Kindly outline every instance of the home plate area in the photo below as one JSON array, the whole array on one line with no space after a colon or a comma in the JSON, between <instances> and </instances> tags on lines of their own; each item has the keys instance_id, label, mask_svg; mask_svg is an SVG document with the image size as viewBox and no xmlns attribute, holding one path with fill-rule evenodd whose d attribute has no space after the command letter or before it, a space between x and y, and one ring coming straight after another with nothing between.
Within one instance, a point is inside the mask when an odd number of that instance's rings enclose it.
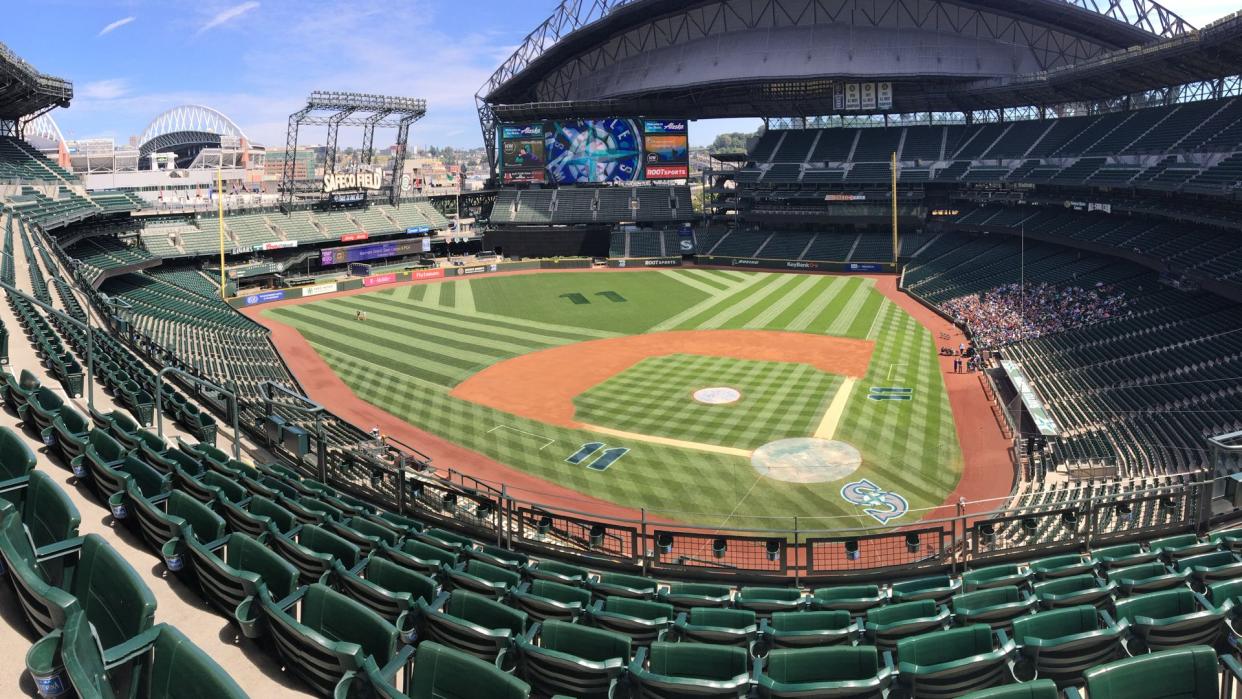
<instances>
[{"instance_id":1,"label":"home plate area","mask_svg":"<svg viewBox=\"0 0 1242 699\"><path fill-rule=\"evenodd\" d=\"M771 442L760 447L751 456L752 467L761 475L777 480L795 483L816 483L840 480L850 475L862 465L862 456L858 449L846 442L813 438L791 438Z\"/></svg>"}]
</instances>

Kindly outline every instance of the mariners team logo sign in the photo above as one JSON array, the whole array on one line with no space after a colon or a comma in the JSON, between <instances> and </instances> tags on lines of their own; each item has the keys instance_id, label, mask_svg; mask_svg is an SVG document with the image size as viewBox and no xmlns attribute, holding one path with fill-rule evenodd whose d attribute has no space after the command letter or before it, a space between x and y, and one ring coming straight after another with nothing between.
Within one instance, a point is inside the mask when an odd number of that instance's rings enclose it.
<instances>
[{"instance_id":1,"label":"mariners team logo sign","mask_svg":"<svg viewBox=\"0 0 1242 699\"><path fill-rule=\"evenodd\" d=\"M908 503L905 498L896 493L885 490L867 479L848 483L841 488L840 494L848 502L863 507L863 511L883 525L906 514L909 508Z\"/></svg>"}]
</instances>

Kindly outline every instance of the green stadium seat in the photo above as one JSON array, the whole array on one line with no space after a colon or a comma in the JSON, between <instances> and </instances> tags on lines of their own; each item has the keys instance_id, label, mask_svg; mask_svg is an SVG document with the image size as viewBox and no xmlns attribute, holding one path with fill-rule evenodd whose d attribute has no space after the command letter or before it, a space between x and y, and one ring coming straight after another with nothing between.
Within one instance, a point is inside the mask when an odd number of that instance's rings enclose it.
<instances>
[{"instance_id":1,"label":"green stadium seat","mask_svg":"<svg viewBox=\"0 0 1242 699\"><path fill-rule=\"evenodd\" d=\"M1033 675L1054 680L1060 687L1082 683L1084 671L1092 666L1112 660L1124 654L1122 643L1123 630L1108 614L1088 605L1041 612L1016 620L1013 627L1013 637L1021 659L1015 669L1015 675L1024 680L1027 674L1019 671L1024 667Z\"/></svg>"},{"instance_id":2,"label":"green stadium seat","mask_svg":"<svg viewBox=\"0 0 1242 699\"><path fill-rule=\"evenodd\" d=\"M1117 618L1122 627L1128 629L1133 639L1141 647L1155 651L1191 645L1213 645L1220 640L1225 628L1226 610L1219 610L1187 588L1181 588L1137 595L1118 601L1116 605Z\"/></svg>"},{"instance_id":3,"label":"green stadium seat","mask_svg":"<svg viewBox=\"0 0 1242 699\"><path fill-rule=\"evenodd\" d=\"M543 621L551 619L574 621L590 606L592 597L589 591L582 588L541 579L537 579L527 583L523 583L510 591L509 602L516 608L526 613L533 621Z\"/></svg>"},{"instance_id":4,"label":"green stadium seat","mask_svg":"<svg viewBox=\"0 0 1242 699\"><path fill-rule=\"evenodd\" d=\"M809 601L812 609L835 610L843 610L855 613L864 612L870 609L884 604L888 600L877 585L850 585L821 588L815 589Z\"/></svg>"},{"instance_id":5,"label":"green stadium seat","mask_svg":"<svg viewBox=\"0 0 1242 699\"><path fill-rule=\"evenodd\" d=\"M192 577L204 599L221 613L232 619L238 606L248 597L265 597L282 601L298 588L298 571L293 565L255 539L240 533L233 533L214 541L201 542L194 538L173 541L164 547L176 549L183 542L189 564L183 568L185 575Z\"/></svg>"},{"instance_id":6,"label":"green stadium seat","mask_svg":"<svg viewBox=\"0 0 1242 699\"><path fill-rule=\"evenodd\" d=\"M4 488L9 484L18 482L17 479L23 478L32 472L37 462L37 458L33 450L12 430L8 428L0 428L0 488Z\"/></svg>"},{"instance_id":7,"label":"green stadium seat","mask_svg":"<svg viewBox=\"0 0 1242 699\"><path fill-rule=\"evenodd\" d=\"M562 584L579 586L584 585L589 575L589 571L584 568L549 559L545 559L529 564L525 572L532 580L547 580Z\"/></svg>"},{"instance_id":8,"label":"green stadium seat","mask_svg":"<svg viewBox=\"0 0 1242 699\"><path fill-rule=\"evenodd\" d=\"M299 571L300 584L307 585L317 582L331 569L333 562L338 562L350 568L357 564L361 557L358 547L324 528L313 525L304 525L284 534L269 534L266 542L272 549L292 563Z\"/></svg>"},{"instance_id":9,"label":"green stadium seat","mask_svg":"<svg viewBox=\"0 0 1242 699\"><path fill-rule=\"evenodd\" d=\"M466 554L471 558L499 567L515 571L523 571L529 563L529 558L524 554L496 546L479 544L472 548L466 550Z\"/></svg>"},{"instance_id":10,"label":"green stadium seat","mask_svg":"<svg viewBox=\"0 0 1242 699\"><path fill-rule=\"evenodd\" d=\"M366 606L317 582L304 587L283 600L274 601L265 595L247 598L237 607L236 616L243 628L261 629L272 636L274 645L287 668L320 695L331 695L346 673L361 670L365 658L371 657L377 666L407 667L414 648L401 643L398 630Z\"/></svg>"},{"instance_id":11,"label":"green stadium seat","mask_svg":"<svg viewBox=\"0 0 1242 699\"><path fill-rule=\"evenodd\" d=\"M1190 571L1174 571L1157 561L1152 561L1122 568L1110 569L1107 573L1109 580L1116 583L1121 594L1127 596L1185 586Z\"/></svg>"},{"instance_id":12,"label":"green stadium seat","mask_svg":"<svg viewBox=\"0 0 1242 699\"><path fill-rule=\"evenodd\" d=\"M948 599L959 591L962 585L961 580L956 580L946 575L937 575L895 582L891 586L891 597L894 602L908 602L922 600L933 600L937 605L947 603Z\"/></svg>"},{"instance_id":13,"label":"green stadium seat","mask_svg":"<svg viewBox=\"0 0 1242 699\"><path fill-rule=\"evenodd\" d=\"M27 402L19 411L19 418L25 422L29 422L34 431L40 434L45 445L52 445L50 429L54 421L64 407L64 401L59 394L44 386L37 389L28 396Z\"/></svg>"},{"instance_id":14,"label":"green stadium seat","mask_svg":"<svg viewBox=\"0 0 1242 699\"><path fill-rule=\"evenodd\" d=\"M1238 528L1212 533L1209 535L1208 540L1213 543L1228 549L1236 553L1242 553L1242 528Z\"/></svg>"},{"instance_id":15,"label":"green stadium seat","mask_svg":"<svg viewBox=\"0 0 1242 699\"><path fill-rule=\"evenodd\" d=\"M85 699L101 699L126 696L135 696L142 699L245 699L249 696L209 655L194 644L176 628L167 624L159 624L125 642L124 655L102 653L99 642L84 614L76 613L67 623L62 635L61 656L66 674L78 697ZM136 678L138 682L136 694L126 694L125 690L133 685Z\"/></svg>"},{"instance_id":16,"label":"green stadium seat","mask_svg":"<svg viewBox=\"0 0 1242 699\"><path fill-rule=\"evenodd\" d=\"M52 424L52 430L54 434L53 448L60 456L66 465L73 459L82 454L88 442L91 427L89 421L80 413L66 405L58 414Z\"/></svg>"},{"instance_id":17,"label":"green stadium seat","mask_svg":"<svg viewBox=\"0 0 1242 699\"><path fill-rule=\"evenodd\" d=\"M824 611L774 612L769 619L760 620L759 634L763 647L776 649L803 648L836 645L851 645L860 633L860 627L850 613L844 610Z\"/></svg>"},{"instance_id":18,"label":"green stadium seat","mask_svg":"<svg viewBox=\"0 0 1242 699\"><path fill-rule=\"evenodd\" d=\"M1009 629L1016 618L1031 613L1037 602L1036 598L1015 586L1005 586L985 589L959 594L952 598L950 602L956 622L960 625L984 623L995 629Z\"/></svg>"},{"instance_id":19,"label":"green stadium seat","mask_svg":"<svg viewBox=\"0 0 1242 699\"><path fill-rule=\"evenodd\" d=\"M1093 555L1103 571L1108 571L1114 568L1127 567L1153 561L1159 557L1158 552L1145 550L1140 543L1128 543L1094 550Z\"/></svg>"},{"instance_id":20,"label":"green stadium seat","mask_svg":"<svg viewBox=\"0 0 1242 699\"><path fill-rule=\"evenodd\" d=\"M521 574L513 571L476 560L470 560L462 564L441 569L446 582L446 587L452 590L462 589L467 590L496 599L502 598L521 581Z\"/></svg>"},{"instance_id":21,"label":"green stadium seat","mask_svg":"<svg viewBox=\"0 0 1242 699\"><path fill-rule=\"evenodd\" d=\"M751 610L762 616L766 616L776 611L791 611L800 609L804 606L805 602L801 589L794 587L741 587L734 599L734 605L739 608Z\"/></svg>"},{"instance_id":22,"label":"green stadium seat","mask_svg":"<svg viewBox=\"0 0 1242 699\"><path fill-rule=\"evenodd\" d=\"M602 600L598 600L587 610L587 618L592 625L624 634L630 637L635 645L647 645L663 638L675 617L674 609L670 604L620 597L607 597Z\"/></svg>"},{"instance_id":23,"label":"green stadium seat","mask_svg":"<svg viewBox=\"0 0 1242 699\"><path fill-rule=\"evenodd\" d=\"M932 599L923 599L911 602L904 602L868 610L865 615L864 636L866 642L883 650L894 650L901 639L944 628L949 621L950 613L947 607L939 605Z\"/></svg>"},{"instance_id":24,"label":"green stadium seat","mask_svg":"<svg viewBox=\"0 0 1242 699\"><path fill-rule=\"evenodd\" d=\"M739 609L692 608L687 612L678 614L673 626L679 641L741 646L749 648L757 639L758 631L757 617L755 611Z\"/></svg>"},{"instance_id":25,"label":"green stadium seat","mask_svg":"<svg viewBox=\"0 0 1242 699\"><path fill-rule=\"evenodd\" d=\"M330 577L333 587L368 607L402 631L408 642L412 638L416 623L417 601L432 603L440 593L440 586L435 580L381 557L373 556L364 560L352 569L348 569L339 561L333 561Z\"/></svg>"},{"instance_id":26,"label":"green stadium seat","mask_svg":"<svg viewBox=\"0 0 1242 699\"><path fill-rule=\"evenodd\" d=\"M963 695L960 699L1061 699L1060 693L1054 681L1043 679L981 690Z\"/></svg>"},{"instance_id":27,"label":"green stadium seat","mask_svg":"<svg viewBox=\"0 0 1242 699\"><path fill-rule=\"evenodd\" d=\"M4 382L2 391L5 404L16 415L22 406L26 405L30 394L39 388L41 384L38 378L29 370L23 369L17 378L9 371L4 371Z\"/></svg>"},{"instance_id":28,"label":"green stadium seat","mask_svg":"<svg viewBox=\"0 0 1242 699\"><path fill-rule=\"evenodd\" d=\"M518 672L531 686L538 695L562 695L590 699L603 699L609 696L609 689L625 670L631 659L631 641L626 635L556 620L532 626L529 632L517 639Z\"/></svg>"},{"instance_id":29,"label":"green stadium seat","mask_svg":"<svg viewBox=\"0 0 1242 699\"><path fill-rule=\"evenodd\" d=\"M1208 586L1205 596L1218 608L1230 603L1237 610L1242 610L1242 579L1231 579L1226 581L1218 582Z\"/></svg>"},{"instance_id":30,"label":"green stadium seat","mask_svg":"<svg viewBox=\"0 0 1242 699\"><path fill-rule=\"evenodd\" d=\"M0 488L0 524L12 516L15 531L24 530L29 547L35 550L76 536L81 519L79 512L65 493L47 473L33 469L27 476L7 480Z\"/></svg>"},{"instance_id":31,"label":"green stadium seat","mask_svg":"<svg viewBox=\"0 0 1242 699\"><path fill-rule=\"evenodd\" d=\"M1090 604L1099 608L1112 608L1112 594L1118 583L1104 581L1091 574L1083 574L1047 580L1033 585L1034 595L1043 609L1050 609Z\"/></svg>"},{"instance_id":32,"label":"green stadium seat","mask_svg":"<svg viewBox=\"0 0 1242 699\"><path fill-rule=\"evenodd\" d=\"M588 586L597 598L606 597L626 597L636 599L648 600L654 597L657 591L657 584L647 577L615 573L605 573L588 577Z\"/></svg>"},{"instance_id":33,"label":"green stadium seat","mask_svg":"<svg viewBox=\"0 0 1242 699\"><path fill-rule=\"evenodd\" d=\"M419 533L417 537L424 542L436 547L448 550L460 550L473 547L473 539L440 528L431 528Z\"/></svg>"},{"instance_id":34,"label":"green stadium seat","mask_svg":"<svg viewBox=\"0 0 1242 699\"><path fill-rule=\"evenodd\" d=\"M362 556L369 556L381 543L392 545L399 543L401 536L391 527L374 522L362 516L353 516L344 521L331 521L326 524L327 529L358 547Z\"/></svg>"},{"instance_id":35,"label":"green stadium seat","mask_svg":"<svg viewBox=\"0 0 1242 699\"><path fill-rule=\"evenodd\" d=\"M1007 564L975 569L962 574L962 587L967 592L995 587L1022 585L1028 581L1032 572L1024 566L1013 564Z\"/></svg>"},{"instance_id":36,"label":"green stadium seat","mask_svg":"<svg viewBox=\"0 0 1242 699\"><path fill-rule=\"evenodd\" d=\"M1197 585L1197 589L1202 589L1215 582L1232 579L1242 576L1242 562L1237 555L1231 551L1215 551L1183 557L1176 560L1173 567L1177 570L1188 572L1191 578Z\"/></svg>"},{"instance_id":37,"label":"green stadium seat","mask_svg":"<svg viewBox=\"0 0 1242 699\"><path fill-rule=\"evenodd\" d=\"M91 432L88 443L82 455L70 463L75 474L80 479L84 479L101 502L105 502L112 493L122 490L123 482L127 477L116 470L126 460L127 450L116 440L103 431L97 429Z\"/></svg>"},{"instance_id":38,"label":"green stadium seat","mask_svg":"<svg viewBox=\"0 0 1242 699\"><path fill-rule=\"evenodd\" d=\"M1092 572L1096 566L1094 558L1075 553L1071 554L1042 558L1031 562L1028 566L1037 580L1041 580L1083 574Z\"/></svg>"},{"instance_id":39,"label":"green stadium seat","mask_svg":"<svg viewBox=\"0 0 1242 699\"><path fill-rule=\"evenodd\" d=\"M358 697L375 697L379 699L445 699L475 697L486 697L490 699L527 699L530 695L529 685L483 660L431 641L425 641L419 645L414 655L414 668L404 691L392 685L397 668L381 670L371 658L365 658L361 670L348 672L337 685L334 699L354 699Z\"/></svg>"},{"instance_id":40,"label":"green stadium seat","mask_svg":"<svg viewBox=\"0 0 1242 699\"><path fill-rule=\"evenodd\" d=\"M487 597L465 590L458 590L448 594L442 594L430 604L417 599L422 625L420 636L490 661L512 646L518 636L526 632L528 620L526 614Z\"/></svg>"},{"instance_id":41,"label":"green stadium seat","mask_svg":"<svg viewBox=\"0 0 1242 699\"><path fill-rule=\"evenodd\" d=\"M994 646L992 630L987 625L979 624L970 626L929 633L900 640L897 645L898 665L897 682L913 696L931 699L942 697L948 699L972 691L989 688L1006 682L1008 678L1008 661L1015 648L1002 632L997 632L1000 641Z\"/></svg>"},{"instance_id":42,"label":"green stadium seat","mask_svg":"<svg viewBox=\"0 0 1242 699\"><path fill-rule=\"evenodd\" d=\"M876 648L869 646L781 649L771 651L761 662L757 662L754 672L754 681L761 699L798 699L807 697L863 699L881 699L892 682L893 670L891 654L885 653L884 664L880 664L880 654Z\"/></svg>"},{"instance_id":43,"label":"green stadium seat","mask_svg":"<svg viewBox=\"0 0 1242 699\"><path fill-rule=\"evenodd\" d=\"M1218 659L1212 648L1205 646L1190 646L1184 648L1169 650L1114 661L1087 671L1085 686L1090 699L1215 699L1219 696ZM1076 688L1067 691L1067 699L1082 699Z\"/></svg>"},{"instance_id":44,"label":"green stadium seat","mask_svg":"<svg viewBox=\"0 0 1242 699\"><path fill-rule=\"evenodd\" d=\"M377 553L401 565L412 569L425 575L435 575L444 567L455 567L460 553L443 549L412 539L404 540L398 547L382 544Z\"/></svg>"},{"instance_id":45,"label":"green stadium seat","mask_svg":"<svg viewBox=\"0 0 1242 699\"><path fill-rule=\"evenodd\" d=\"M671 699L744 697L750 689L749 656L744 648L706 644L654 642L649 648L640 648L629 666L628 680L634 687L634 696Z\"/></svg>"},{"instance_id":46,"label":"green stadium seat","mask_svg":"<svg viewBox=\"0 0 1242 699\"><path fill-rule=\"evenodd\" d=\"M667 588L661 587L657 594L658 601L671 604L676 612L684 612L693 607L728 607L732 598L732 591L729 586L709 583L679 583L670 583Z\"/></svg>"},{"instance_id":47,"label":"green stadium seat","mask_svg":"<svg viewBox=\"0 0 1242 699\"><path fill-rule=\"evenodd\" d=\"M185 561L181 545L167 546L174 539L193 539L204 542L215 541L224 536L227 527L225 521L207 505L177 489L151 500L143 497L131 492L132 512L144 539L151 548L162 555L170 571L177 572Z\"/></svg>"},{"instance_id":48,"label":"green stadium seat","mask_svg":"<svg viewBox=\"0 0 1242 699\"><path fill-rule=\"evenodd\" d=\"M1200 540L1196 534L1184 534L1151 540L1148 544L1149 549L1171 563L1181 558L1208 552L1213 550L1217 547L1216 542Z\"/></svg>"},{"instance_id":49,"label":"green stadium seat","mask_svg":"<svg viewBox=\"0 0 1242 699\"><path fill-rule=\"evenodd\" d=\"M104 647L110 648L152 627L156 603L153 595L138 575L102 537L94 534L64 541L36 552L31 551L19 520L10 516L5 519L0 541L10 580L28 622L41 637L64 626L71 613L82 610L94 627ZM57 579L48 579L40 565L41 561L53 556L64 560Z\"/></svg>"},{"instance_id":50,"label":"green stadium seat","mask_svg":"<svg viewBox=\"0 0 1242 699\"><path fill-rule=\"evenodd\" d=\"M250 496L243 492L238 494L237 490L243 490L240 485L215 472L209 472L202 477L202 483L217 488L216 502L231 531L243 533L256 538L269 533L274 536L293 532L299 525L295 516L275 500L258 495ZM231 496L240 496L241 500L236 500Z\"/></svg>"}]
</instances>

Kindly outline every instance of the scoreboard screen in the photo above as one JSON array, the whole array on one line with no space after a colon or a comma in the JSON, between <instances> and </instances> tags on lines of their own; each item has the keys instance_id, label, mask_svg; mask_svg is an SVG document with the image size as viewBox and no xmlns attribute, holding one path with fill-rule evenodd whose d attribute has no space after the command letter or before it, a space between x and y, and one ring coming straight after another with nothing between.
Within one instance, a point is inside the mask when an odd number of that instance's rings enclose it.
<instances>
[{"instance_id":1,"label":"scoreboard screen","mask_svg":"<svg viewBox=\"0 0 1242 699\"><path fill-rule=\"evenodd\" d=\"M406 239L344 247L326 248L321 250L321 265L326 266L360 262L421 253L430 251L430 238Z\"/></svg>"},{"instance_id":2,"label":"scoreboard screen","mask_svg":"<svg viewBox=\"0 0 1242 699\"><path fill-rule=\"evenodd\" d=\"M553 184L564 185L630 182L644 180L666 180L689 179L688 124L684 119L595 118L503 124L498 127L498 147L502 180L506 184Z\"/></svg>"}]
</instances>

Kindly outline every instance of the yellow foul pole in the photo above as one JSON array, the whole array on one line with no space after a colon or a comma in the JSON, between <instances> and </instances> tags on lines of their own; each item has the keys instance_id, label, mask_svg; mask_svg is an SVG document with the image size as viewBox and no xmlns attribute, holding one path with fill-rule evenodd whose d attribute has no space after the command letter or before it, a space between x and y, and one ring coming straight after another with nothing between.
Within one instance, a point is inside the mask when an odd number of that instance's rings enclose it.
<instances>
[{"instance_id":1,"label":"yellow foul pole","mask_svg":"<svg viewBox=\"0 0 1242 699\"><path fill-rule=\"evenodd\" d=\"M220 274L220 293L222 298L226 298L225 277L225 230L223 220L223 199L222 176L222 169L218 168L217 173L217 191L216 191L218 207L219 254Z\"/></svg>"},{"instance_id":2,"label":"yellow foul pole","mask_svg":"<svg viewBox=\"0 0 1242 699\"><path fill-rule=\"evenodd\" d=\"M891 156L891 187L892 209L892 262L894 274L897 271L899 252L898 215L897 186L898 173L897 170L897 154L895 150Z\"/></svg>"}]
</instances>

